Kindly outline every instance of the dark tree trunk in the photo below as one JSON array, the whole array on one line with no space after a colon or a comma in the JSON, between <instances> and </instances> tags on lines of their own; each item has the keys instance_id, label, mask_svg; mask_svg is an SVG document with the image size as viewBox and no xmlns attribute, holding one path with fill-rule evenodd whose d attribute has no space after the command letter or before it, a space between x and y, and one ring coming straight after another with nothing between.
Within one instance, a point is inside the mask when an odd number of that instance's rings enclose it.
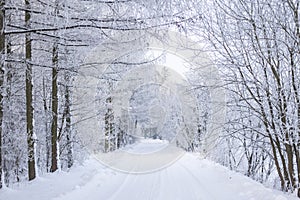
<instances>
[{"instance_id":1,"label":"dark tree trunk","mask_svg":"<svg viewBox=\"0 0 300 200\"><path fill-rule=\"evenodd\" d=\"M31 60L32 56L31 35L30 33L26 33L25 36L25 42L26 70L25 74L26 78L26 119L27 133L28 155L28 176L29 180L33 180L36 176L35 165L35 157L34 146L35 140L33 132L33 117L32 96L32 67ZM25 20L26 28L30 30L30 20L31 16L30 11L31 6L30 5L30 0L25 0L26 9L25 14Z\"/></svg>"},{"instance_id":2,"label":"dark tree trunk","mask_svg":"<svg viewBox=\"0 0 300 200\"><path fill-rule=\"evenodd\" d=\"M57 67L58 61L58 47L56 42L53 47L53 55L52 59L53 63L52 74L52 115L51 134L51 153L52 157L51 160L51 167L50 171L53 172L57 170L58 168L58 155L57 151L58 149L57 147L58 143L57 138L57 133L58 123L57 125L58 119L58 95L57 81L58 71Z\"/></svg>"},{"instance_id":3,"label":"dark tree trunk","mask_svg":"<svg viewBox=\"0 0 300 200\"><path fill-rule=\"evenodd\" d=\"M1 59L0 74L0 90L1 88L0 95L0 188L2 188L3 187L2 182L3 184L2 175L3 171L2 166L2 145L3 135L2 131L3 113L3 96L2 91L4 79L4 68L5 44L4 26L5 14L4 8L5 2L4 0L3 0L0 4L0 46Z\"/></svg>"},{"instance_id":4,"label":"dark tree trunk","mask_svg":"<svg viewBox=\"0 0 300 200\"><path fill-rule=\"evenodd\" d=\"M72 147L73 141L72 143L71 125L71 111L70 107L71 103L70 96L70 90L68 85L68 81L67 80L65 91L65 101L66 101L65 105L66 115L66 128L67 146L67 162L68 168L71 168L73 164L73 154Z\"/></svg>"}]
</instances>

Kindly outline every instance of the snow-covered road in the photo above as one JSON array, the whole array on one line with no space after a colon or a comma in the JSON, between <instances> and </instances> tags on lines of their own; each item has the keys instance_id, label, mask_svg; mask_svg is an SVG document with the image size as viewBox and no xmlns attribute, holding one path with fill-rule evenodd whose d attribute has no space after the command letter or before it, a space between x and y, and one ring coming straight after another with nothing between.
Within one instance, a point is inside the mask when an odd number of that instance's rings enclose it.
<instances>
[{"instance_id":1,"label":"snow-covered road","mask_svg":"<svg viewBox=\"0 0 300 200\"><path fill-rule=\"evenodd\" d=\"M18 199L27 200L104 200L108 199L115 200L192 200L275 200L292 200L297 198L266 188L262 185L250 179L205 159L201 159L197 154L186 153L176 162L170 166L160 170L151 173L137 174L131 174L119 172L113 170L100 164L96 159L92 157L83 164L73 168L70 172L58 172L54 174L39 178L25 185L17 186L13 189L5 189L0 192L0 200L14 200Z\"/></svg>"}]
</instances>

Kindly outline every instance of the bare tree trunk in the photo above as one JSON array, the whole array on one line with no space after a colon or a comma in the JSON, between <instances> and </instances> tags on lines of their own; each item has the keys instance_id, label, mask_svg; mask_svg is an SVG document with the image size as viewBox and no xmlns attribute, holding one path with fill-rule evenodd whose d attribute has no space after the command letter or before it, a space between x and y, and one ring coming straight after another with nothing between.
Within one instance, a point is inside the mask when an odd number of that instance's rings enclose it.
<instances>
[{"instance_id":1,"label":"bare tree trunk","mask_svg":"<svg viewBox=\"0 0 300 200\"><path fill-rule=\"evenodd\" d=\"M9 157L4 157L8 152L9 154L9 150L6 145L10 145L12 142L12 135L14 134L14 130L16 125L10 113L5 115L5 111L10 112L12 108L9 102L11 102L12 98L12 91L11 93L12 85L12 81L13 75L12 68L12 64L8 62L5 62L5 76L4 80L5 88L3 86L3 93L5 89L5 95L2 96L5 98L5 102L3 98L3 110L4 118L8 117L5 122L4 120L2 124L3 128L5 125L5 138L4 136L2 142L3 148L4 146L6 150L2 152L3 156L2 160L3 167L2 168L2 172L4 175L4 179L3 183L7 186L9 186L10 182L9 178L10 174L10 170L7 163L11 163L12 162ZM6 58L10 57L9 56L12 52L12 46L11 41L9 37L5 37L6 49ZM10 23L10 16L6 16L5 19L6 23ZM18 174L17 170L16 169L15 174L17 177L17 181L19 181L20 180ZM15 161L17 167L17 169L20 163L18 163L19 159L18 160L18 156Z\"/></svg>"},{"instance_id":2,"label":"bare tree trunk","mask_svg":"<svg viewBox=\"0 0 300 200\"><path fill-rule=\"evenodd\" d=\"M67 162L68 168L71 168L73 164L73 156L72 145L73 143L71 139L72 138L71 129L71 111L70 107L71 103L70 98L70 91L68 83L68 81L67 80L65 91L65 97L66 105L65 103L66 117L66 128L67 146Z\"/></svg>"},{"instance_id":3,"label":"bare tree trunk","mask_svg":"<svg viewBox=\"0 0 300 200\"><path fill-rule=\"evenodd\" d=\"M65 129L66 135L67 144L66 142L67 148L67 164L68 168L71 168L73 165L73 143L72 139L71 120L71 97L70 85L70 80L71 74L67 71L66 71L64 76L65 82L65 101L64 110L64 114L66 118L66 125Z\"/></svg>"},{"instance_id":4,"label":"bare tree trunk","mask_svg":"<svg viewBox=\"0 0 300 200\"><path fill-rule=\"evenodd\" d=\"M25 42L26 70L26 115L27 133L28 155L28 174L29 180L33 180L36 176L35 163L35 151L34 153L35 140L33 132L33 117L32 96L32 67L31 60L32 56L31 53L32 49L31 44L31 34L26 32L25 37ZM26 28L30 30L30 20L31 16L30 11L31 6L30 5L30 0L25 0L26 9L25 14L25 18Z\"/></svg>"},{"instance_id":5,"label":"bare tree trunk","mask_svg":"<svg viewBox=\"0 0 300 200\"><path fill-rule=\"evenodd\" d=\"M47 101L46 90L45 78L43 76L43 104L45 121L45 125L46 141L45 139L46 147L46 171L49 172L50 166L50 158L51 146L50 142L51 138L51 133L49 132L48 121L49 120L48 113Z\"/></svg>"},{"instance_id":6,"label":"bare tree trunk","mask_svg":"<svg viewBox=\"0 0 300 200\"><path fill-rule=\"evenodd\" d=\"M58 94L57 81L58 71L57 67L58 63L58 46L56 42L53 47L53 56L52 60L53 64L52 73L52 115L51 134L51 153L52 157L51 162L51 167L50 171L53 172L57 170L58 168L58 151L57 153L58 147L57 149L58 142L57 138L58 118Z\"/></svg>"},{"instance_id":7,"label":"bare tree trunk","mask_svg":"<svg viewBox=\"0 0 300 200\"><path fill-rule=\"evenodd\" d=\"M296 80L297 78L295 74L296 65L294 59L295 54L294 50L290 50L290 64L292 84L293 91L295 95L296 104L297 116L297 120L298 120L296 129L294 134L296 135L293 137L297 138L295 142L293 143L293 147L295 155L297 170L297 175L298 183L300 180L300 161L299 148L300 140L299 142L300 136L300 102L298 89ZM298 185L298 192L297 194L299 198L300 196L300 188Z\"/></svg>"},{"instance_id":8,"label":"bare tree trunk","mask_svg":"<svg viewBox=\"0 0 300 200\"><path fill-rule=\"evenodd\" d=\"M2 125L3 121L3 94L2 94L4 78L4 70L5 46L5 42L4 27L5 13L4 9L5 1L3 0L0 4L0 47L1 58L0 75L0 188L2 188L3 187L2 182L3 182L2 177L3 170L2 167L2 139L3 135L2 131L3 131Z\"/></svg>"}]
</instances>

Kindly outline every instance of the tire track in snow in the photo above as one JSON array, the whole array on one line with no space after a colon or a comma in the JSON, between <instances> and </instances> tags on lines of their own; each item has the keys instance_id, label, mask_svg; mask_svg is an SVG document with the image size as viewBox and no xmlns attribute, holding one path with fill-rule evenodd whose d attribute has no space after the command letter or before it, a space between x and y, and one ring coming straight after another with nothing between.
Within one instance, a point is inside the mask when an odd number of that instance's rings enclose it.
<instances>
[{"instance_id":1,"label":"tire track in snow","mask_svg":"<svg viewBox=\"0 0 300 200\"><path fill-rule=\"evenodd\" d=\"M208 181L204 181L204 182L200 180L199 179L193 172L193 171L186 166L181 162L180 161L176 164L183 169L182 171L186 172L191 177L195 180L199 187L198 188L196 191L198 191L198 189L202 191L201 193L199 192L196 193L196 199L202 198L197 195L200 194L205 194L205 197L201 199L205 200L208 199L213 200L217 200L217 198L210 192L209 191L205 185L205 182L209 182Z\"/></svg>"},{"instance_id":2,"label":"tire track in snow","mask_svg":"<svg viewBox=\"0 0 300 200\"><path fill-rule=\"evenodd\" d=\"M122 194L122 191L123 193L125 187L129 184L130 184L129 181L129 179L132 179L132 177L130 177L130 174L117 174L117 176L120 176L125 175L125 179L124 180L120 185L116 191L117 192L113 193L111 197L109 197L109 200L114 200L119 198L116 198L120 195L118 194Z\"/></svg>"}]
</instances>

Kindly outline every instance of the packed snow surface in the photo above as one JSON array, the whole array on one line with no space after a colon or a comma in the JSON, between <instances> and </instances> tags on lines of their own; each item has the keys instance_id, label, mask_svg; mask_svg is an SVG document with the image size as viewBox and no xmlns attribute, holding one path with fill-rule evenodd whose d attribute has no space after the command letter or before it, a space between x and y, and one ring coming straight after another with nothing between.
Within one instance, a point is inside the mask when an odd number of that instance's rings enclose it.
<instances>
[{"instance_id":1,"label":"packed snow surface","mask_svg":"<svg viewBox=\"0 0 300 200\"><path fill-rule=\"evenodd\" d=\"M217 164L202 158L199 155L191 153L185 153L182 157L172 164L160 170L150 173L135 174L116 171L108 167L101 164L97 159L92 156L82 164L78 164L68 172L58 172L40 177L33 181L16 185L11 188L5 188L0 191L0 200L15 200L19 199L26 200L104 200L108 199L113 200L213 200L295 200L298 198L268 188L242 175L227 169ZM131 145L123 149L136 153L148 153L158 148L162 148L167 144L166 141L152 140L141 140L139 143Z\"/></svg>"},{"instance_id":2,"label":"packed snow surface","mask_svg":"<svg viewBox=\"0 0 300 200\"><path fill-rule=\"evenodd\" d=\"M169 142L167 140L151 139L140 139L139 141L133 144L129 145L128 145L125 147L121 149L129 153L138 154L146 154L153 153L159 151L168 146Z\"/></svg>"}]
</instances>

